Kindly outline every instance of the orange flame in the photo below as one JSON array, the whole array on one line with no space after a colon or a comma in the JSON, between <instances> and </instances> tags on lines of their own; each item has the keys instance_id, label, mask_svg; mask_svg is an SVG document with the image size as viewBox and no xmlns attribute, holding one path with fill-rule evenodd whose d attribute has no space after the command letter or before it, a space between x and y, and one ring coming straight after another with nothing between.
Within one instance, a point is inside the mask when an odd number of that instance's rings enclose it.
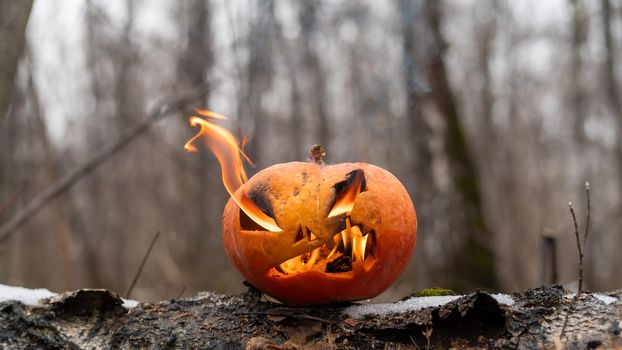
<instances>
[{"instance_id":1,"label":"orange flame","mask_svg":"<svg viewBox=\"0 0 622 350\"><path fill-rule=\"evenodd\" d=\"M243 167L242 158L252 164L251 160L242 150L233 134L223 127L197 116L191 116L189 120L191 127L200 126L199 132L186 143L184 147L187 152L197 152L198 150L192 143L202 136L206 145L216 157L221 165L222 173L222 180L225 187L230 195L237 204L251 219L268 231L279 232L283 230L276 224L275 220L264 213L244 192L236 195L236 190L242 186L247 180L247 176ZM197 113L206 117L222 120L227 118L217 113L201 109L196 109Z\"/></svg>"},{"instance_id":2,"label":"orange flame","mask_svg":"<svg viewBox=\"0 0 622 350\"><path fill-rule=\"evenodd\" d=\"M329 213L328 217L333 217L342 214L351 212L354 206L355 200L358 194L362 192L363 186L364 177L362 172L352 172L351 174L352 178L350 179L346 189L338 196L330 212Z\"/></svg>"},{"instance_id":3,"label":"orange flame","mask_svg":"<svg viewBox=\"0 0 622 350\"><path fill-rule=\"evenodd\" d=\"M361 266L365 269L369 268L369 264L364 264L369 257L367 253L367 246L370 242L369 239L370 235L364 235L359 227L351 224L350 219L346 218L346 228L337 235L333 237L333 246L331 251L327 244L305 253L285 261L278 266L280 270L286 274L294 274L311 270L326 271L328 264L340 257L347 256L351 258L351 269L355 269L355 266Z\"/></svg>"}]
</instances>

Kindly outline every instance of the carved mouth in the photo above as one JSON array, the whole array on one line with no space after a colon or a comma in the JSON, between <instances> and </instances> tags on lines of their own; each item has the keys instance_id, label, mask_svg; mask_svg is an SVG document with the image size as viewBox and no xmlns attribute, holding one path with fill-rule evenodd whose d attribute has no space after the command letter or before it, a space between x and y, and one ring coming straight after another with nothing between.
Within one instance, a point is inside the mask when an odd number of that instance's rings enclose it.
<instances>
[{"instance_id":1,"label":"carved mouth","mask_svg":"<svg viewBox=\"0 0 622 350\"><path fill-rule=\"evenodd\" d=\"M271 274L276 276L293 275L310 271L316 271L324 273L337 274L350 272L360 266L367 271L375 261L376 237L375 231L362 224L351 224L351 217L346 217L345 221L346 225L345 229L335 235L332 240L313 250L300 255L286 261L274 267ZM306 239L312 240L315 235L303 227L299 233L299 240Z\"/></svg>"}]
</instances>

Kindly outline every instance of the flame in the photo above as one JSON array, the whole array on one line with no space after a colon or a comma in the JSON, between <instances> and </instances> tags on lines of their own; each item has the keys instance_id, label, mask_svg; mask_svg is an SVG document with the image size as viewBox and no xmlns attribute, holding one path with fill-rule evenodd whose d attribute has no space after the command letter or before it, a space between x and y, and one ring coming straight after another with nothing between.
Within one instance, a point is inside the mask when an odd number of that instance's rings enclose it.
<instances>
[{"instance_id":1,"label":"flame","mask_svg":"<svg viewBox=\"0 0 622 350\"><path fill-rule=\"evenodd\" d=\"M368 236L363 236L362 232L358 226L351 226L350 220L348 217L346 220L346 229L341 232L341 236L343 241L346 248L351 245L352 255L353 260L358 261L364 261L367 242Z\"/></svg>"},{"instance_id":2,"label":"flame","mask_svg":"<svg viewBox=\"0 0 622 350\"><path fill-rule=\"evenodd\" d=\"M333 238L333 245L330 251L326 244L309 252L290 259L280 264L278 269L287 274L293 274L312 270L327 271L327 264L343 256L350 256L353 270L355 264L362 264L367 257L367 247L370 235L363 235L358 225L352 226L349 218L346 218L346 228ZM362 268L366 268L364 264Z\"/></svg>"},{"instance_id":3,"label":"flame","mask_svg":"<svg viewBox=\"0 0 622 350\"><path fill-rule=\"evenodd\" d=\"M346 213L351 212L354 206L354 203L357 196L362 191L363 187L364 175L362 171L353 171L347 181L346 189L339 194L330 212L329 213L328 217L332 217Z\"/></svg>"},{"instance_id":4,"label":"flame","mask_svg":"<svg viewBox=\"0 0 622 350\"><path fill-rule=\"evenodd\" d=\"M218 113L204 109L195 109L196 112L201 115L215 119L224 120L228 119L224 116Z\"/></svg>"},{"instance_id":5,"label":"flame","mask_svg":"<svg viewBox=\"0 0 622 350\"><path fill-rule=\"evenodd\" d=\"M369 236L363 236L361 231L360 231L359 227L355 226L351 229L352 242L353 246L352 247L352 255L355 261L364 261L366 257L365 254L366 250L367 242Z\"/></svg>"},{"instance_id":6,"label":"flame","mask_svg":"<svg viewBox=\"0 0 622 350\"><path fill-rule=\"evenodd\" d=\"M216 157L221 165L222 173L222 180L225 187L230 195L240 208L256 223L269 231L276 232L282 231L280 227L276 224L275 220L264 213L244 192L236 195L236 190L242 186L247 180L247 176L243 167L242 158L252 164L250 158L245 154L234 136L226 129L203 118L196 116L191 116L189 119L190 125L194 127L199 126L200 129L197 134L188 141L184 147L187 152L196 152L199 150L192 144L195 140L203 136L203 139L206 145ZM210 118L223 120L225 117L217 113L197 108L196 112L201 115Z\"/></svg>"}]
</instances>

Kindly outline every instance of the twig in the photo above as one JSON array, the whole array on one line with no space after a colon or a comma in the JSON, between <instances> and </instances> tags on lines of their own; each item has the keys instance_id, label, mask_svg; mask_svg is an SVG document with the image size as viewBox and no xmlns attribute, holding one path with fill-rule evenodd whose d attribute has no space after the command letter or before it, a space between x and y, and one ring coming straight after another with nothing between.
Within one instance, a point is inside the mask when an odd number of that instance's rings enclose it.
<instances>
[{"instance_id":1,"label":"twig","mask_svg":"<svg viewBox=\"0 0 622 350\"><path fill-rule=\"evenodd\" d=\"M186 288L186 286L184 285L181 290L175 298L176 299L180 299L184 292L185 292Z\"/></svg>"},{"instance_id":2,"label":"twig","mask_svg":"<svg viewBox=\"0 0 622 350\"><path fill-rule=\"evenodd\" d=\"M583 291L583 264L586 242L589 231L591 211L590 187L589 182L585 182L585 187L587 206L586 224L585 229L582 240L580 239L579 234L578 225L572 202L569 202L569 206L570 212L572 216L574 227L574 231L578 250L579 254L579 268L578 291L579 293Z\"/></svg>"},{"instance_id":3,"label":"twig","mask_svg":"<svg viewBox=\"0 0 622 350\"><path fill-rule=\"evenodd\" d=\"M14 216L4 225L0 227L0 245L9 237L8 236L23 225L48 203L55 198L68 190L80 179L96 170L98 167L118 153L139 136L148 130L154 123L162 118L175 112L185 105L194 101L205 93L201 89L200 93L195 91L195 92L169 99L162 103L144 120L140 122L123 135L113 144L107 147L102 150L76 169L64 176L55 183L27 203L21 211Z\"/></svg>"},{"instance_id":4,"label":"twig","mask_svg":"<svg viewBox=\"0 0 622 350\"><path fill-rule=\"evenodd\" d=\"M326 323L333 323L333 321L317 317L310 315L304 312L300 312L300 314L301 316L311 320L314 320Z\"/></svg>"},{"instance_id":5,"label":"twig","mask_svg":"<svg viewBox=\"0 0 622 350\"><path fill-rule=\"evenodd\" d=\"M126 298L130 298L132 292L142 272L144 266L148 257L150 254L155 243L159 237L160 235L160 231L157 231L150 244L141 262L136 274L129 287L126 293ZM184 289L185 291L185 287L184 285ZM183 289L182 292L183 294Z\"/></svg>"},{"instance_id":6,"label":"twig","mask_svg":"<svg viewBox=\"0 0 622 350\"><path fill-rule=\"evenodd\" d=\"M420 350L420 348L416 343L412 336L409 333L409 337L412 343L417 349L418 350Z\"/></svg>"},{"instance_id":7,"label":"twig","mask_svg":"<svg viewBox=\"0 0 622 350\"><path fill-rule=\"evenodd\" d=\"M427 342L426 350L429 350L431 345L431 336L433 332L433 327L426 327L426 329L421 331L423 336L426 338Z\"/></svg>"},{"instance_id":8,"label":"twig","mask_svg":"<svg viewBox=\"0 0 622 350\"><path fill-rule=\"evenodd\" d=\"M329 320L310 315L303 312L295 313L288 313L266 312L235 312L234 315L262 315L271 316L290 317L294 317L322 322L328 324L333 324L337 322Z\"/></svg>"},{"instance_id":9,"label":"twig","mask_svg":"<svg viewBox=\"0 0 622 350\"><path fill-rule=\"evenodd\" d=\"M582 241L580 240L577 221L572 202L569 202L569 208L572 216L574 227L576 241L579 254L579 268L578 291L571 301L567 313L566 313L560 335L560 339L564 337L569 317L569 316L573 311L575 303L579 296L583 291L583 262L585 245L589 230L591 210L590 189L589 182L585 182L585 186L587 205L587 213L585 230Z\"/></svg>"},{"instance_id":10,"label":"twig","mask_svg":"<svg viewBox=\"0 0 622 350\"><path fill-rule=\"evenodd\" d=\"M588 235L590 224L591 203L590 196L590 186L589 182L585 182L585 188L587 204L587 214L586 223L583 240L583 248L585 249L586 244L586 240Z\"/></svg>"},{"instance_id":11,"label":"twig","mask_svg":"<svg viewBox=\"0 0 622 350\"><path fill-rule=\"evenodd\" d=\"M579 268L578 291L582 291L583 273L583 251L580 238L579 236L577 220L576 217L572 202L569 202L569 208L572 218L574 225L574 231L578 250L579 254Z\"/></svg>"}]
</instances>

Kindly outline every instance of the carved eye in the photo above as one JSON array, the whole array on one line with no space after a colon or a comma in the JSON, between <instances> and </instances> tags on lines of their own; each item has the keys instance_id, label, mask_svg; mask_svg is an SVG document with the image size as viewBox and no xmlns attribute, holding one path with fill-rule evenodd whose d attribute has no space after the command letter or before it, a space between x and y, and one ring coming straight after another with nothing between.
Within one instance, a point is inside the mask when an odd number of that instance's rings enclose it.
<instances>
[{"instance_id":1,"label":"carved eye","mask_svg":"<svg viewBox=\"0 0 622 350\"><path fill-rule=\"evenodd\" d=\"M331 217L350 212L353 208L356 197L359 193L366 191L366 183L364 171L360 169L356 169L345 175L346 179L333 185L334 193L334 197L333 201L329 207L330 209L327 216Z\"/></svg>"},{"instance_id":2,"label":"carved eye","mask_svg":"<svg viewBox=\"0 0 622 350\"><path fill-rule=\"evenodd\" d=\"M246 204L247 210L250 210L256 219L261 221L273 227L278 227L271 203L268 196L269 190L268 186L262 185L257 185L251 189L248 193L242 195L242 200ZM265 226L260 225L257 221L253 220L247 213L240 209L240 225L243 230L266 231Z\"/></svg>"},{"instance_id":3,"label":"carved eye","mask_svg":"<svg viewBox=\"0 0 622 350\"><path fill-rule=\"evenodd\" d=\"M269 190L268 186L262 185L257 185L248 192L247 195L252 201L264 214L273 219L275 218L271 203L268 196Z\"/></svg>"}]
</instances>

